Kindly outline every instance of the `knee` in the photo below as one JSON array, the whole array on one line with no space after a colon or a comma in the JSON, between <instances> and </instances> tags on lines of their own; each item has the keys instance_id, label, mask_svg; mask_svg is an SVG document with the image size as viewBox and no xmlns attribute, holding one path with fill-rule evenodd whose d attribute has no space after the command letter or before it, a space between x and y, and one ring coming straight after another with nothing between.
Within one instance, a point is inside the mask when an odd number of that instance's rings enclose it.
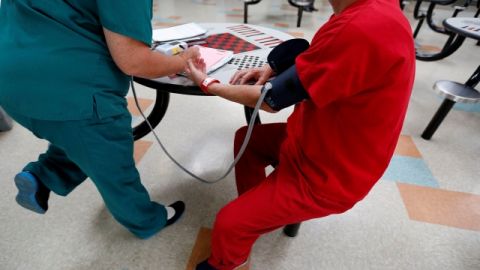
<instances>
[{"instance_id":1,"label":"knee","mask_svg":"<svg viewBox=\"0 0 480 270\"><path fill-rule=\"evenodd\" d=\"M222 232L224 235L229 233L236 232L239 228L240 221L239 217L239 213L235 211L227 205L226 207L222 208L219 212L216 217L215 224L214 226L216 231Z\"/></svg>"}]
</instances>

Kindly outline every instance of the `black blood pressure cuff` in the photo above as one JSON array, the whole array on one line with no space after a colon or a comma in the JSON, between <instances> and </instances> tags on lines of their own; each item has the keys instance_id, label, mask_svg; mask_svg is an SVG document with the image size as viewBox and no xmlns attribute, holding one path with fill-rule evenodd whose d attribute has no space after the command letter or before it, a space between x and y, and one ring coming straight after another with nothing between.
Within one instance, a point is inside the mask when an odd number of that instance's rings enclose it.
<instances>
[{"instance_id":1,"label":"black blood pressure cuff","mask_svg":"<svg viewBox=\"0 0 480 270\"><path fill-rule=\"evenodd\" d=\"M298 55L309 48L309 44L307 40L303 39L291 39L282 43L273 49L267 57L267 61L272 69L277 75L275 79L266 83L262 89L262 93L268 90L264 100L265 103L274 110L277 111L295 104L305 99L309 98L308 94L301 83L296 70L295 60Z\"/></svg>"},{"instance_id":2,"label":"black blood pressure cuff","mask_svg":"<svg viewBox=\"0 0 480 270\"><path fill-rule=\"evenodd\" d=\"M269 65L276 74L279 74L286 70L295 64L295 60L298 55L305 51L309 48L309 42L304 39L291 39L282 43L274 48L269 54L267 58L267 61Z\"/></svg>"},{"instance_id":3,"label":"black blood pressure cuff","mask_svg":"<svg viewBox=\"0 0 480 270\"><path fill-rule=\"evenodd\" d=\"M269 107L276 111L279 111L284 108L288 107L297 103L305 99L309 98L308 94L302 85L298 76L295 65L292 65L291 67L284 71L271 81L267 82L262 89L262 93L268 90L266 95L264 101Z\"/></svg>"}]
</instances>

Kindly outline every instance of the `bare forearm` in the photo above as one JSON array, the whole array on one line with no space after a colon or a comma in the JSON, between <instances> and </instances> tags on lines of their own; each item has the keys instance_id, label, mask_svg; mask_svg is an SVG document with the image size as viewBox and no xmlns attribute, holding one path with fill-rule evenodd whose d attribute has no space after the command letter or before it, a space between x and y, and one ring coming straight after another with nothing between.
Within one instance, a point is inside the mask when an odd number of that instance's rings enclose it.
<instances>
[{"instance_id":1,"label":"bare forearm","mask_svg":"<svg viewBox=\"0 0 480 270\"><path fill-rule=\"evenodd\" d=\"M208 92L234 102L253 108L256 104L261 94L262 85L232 85L216 83L208 86ZM261 109L270 112L275 112L269 106L262 102Z\"/></svg>"},{"instance_id":2,"label":"bare forearm","mask_svg":"<svg viewBox=\"0 0 480 270\"><path fill-rule=\"evenodd\" d=\"M186 65L186 61L182 57L178 55L174 56L169 56L150 50L148 47L147 50L143 51L132 57L136 63L136 68L129 75L141 77L146 78L156 78L169 75L175 74L180 72L184 70Z\"/></svg>"},{"instance_id":3,"label":"bare forearm","mask_svg":"<svg viewBox=\"0 0 480 270\"><path fill-rule=\"evenodd\" d=\"M184 70L186 66L186 59L183 59L182 56L168 56L151 50L146 44L122 35L116 33L104 28L104 32L109 50L117 66L125 73L129 75L148 78L155 78L174 74Z\"/></svg>"}]
</instances>

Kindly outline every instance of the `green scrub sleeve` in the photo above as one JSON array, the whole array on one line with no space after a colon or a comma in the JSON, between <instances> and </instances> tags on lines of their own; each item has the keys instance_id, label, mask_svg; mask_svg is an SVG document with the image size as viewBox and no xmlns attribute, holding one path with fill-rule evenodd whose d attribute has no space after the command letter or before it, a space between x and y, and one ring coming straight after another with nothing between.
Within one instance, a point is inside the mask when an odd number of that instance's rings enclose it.
<instances>
[{"instance_id":1,"label":"green scrub sleeve","mask_svg":"<svg viewBox=\"0 0 480 270\"><path fill-rule=\"evenodd\" d=\"M150 46L152 41L152 28L151 24L152 16L152 0L123 0L119 1L105 0L98 0L97 3L100 21L103 27L111 31L134 39L142 42Z\"/></svg>"}]
</instances>

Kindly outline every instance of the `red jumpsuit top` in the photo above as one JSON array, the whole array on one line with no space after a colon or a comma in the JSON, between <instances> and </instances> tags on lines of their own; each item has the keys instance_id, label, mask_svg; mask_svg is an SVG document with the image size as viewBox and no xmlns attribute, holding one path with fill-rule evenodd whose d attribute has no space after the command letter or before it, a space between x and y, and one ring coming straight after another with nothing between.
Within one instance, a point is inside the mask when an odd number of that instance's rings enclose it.
<instances>
[{"instance_id":1,"label":"red jumpsuit top","mask_svg":"<svg viewBox=\"0 0 480 270\"><path fill-rule=\"evenodd\" d=\"M296 63L300 79L311 98L297 105L287 122L287 138L282 146L282 154L280 162L290 163L287 170L288 175L300 180L314 197L334 201L349 207L364 198L386 169L393 154L404 120L414 79L415 65L414 45L410 25L398 6L398 1L374 0L360 0L345 9L341 14L332 16L328 22L317 32L312 41L311 47L297 58Z\"/></svg>"}]
</instances>

